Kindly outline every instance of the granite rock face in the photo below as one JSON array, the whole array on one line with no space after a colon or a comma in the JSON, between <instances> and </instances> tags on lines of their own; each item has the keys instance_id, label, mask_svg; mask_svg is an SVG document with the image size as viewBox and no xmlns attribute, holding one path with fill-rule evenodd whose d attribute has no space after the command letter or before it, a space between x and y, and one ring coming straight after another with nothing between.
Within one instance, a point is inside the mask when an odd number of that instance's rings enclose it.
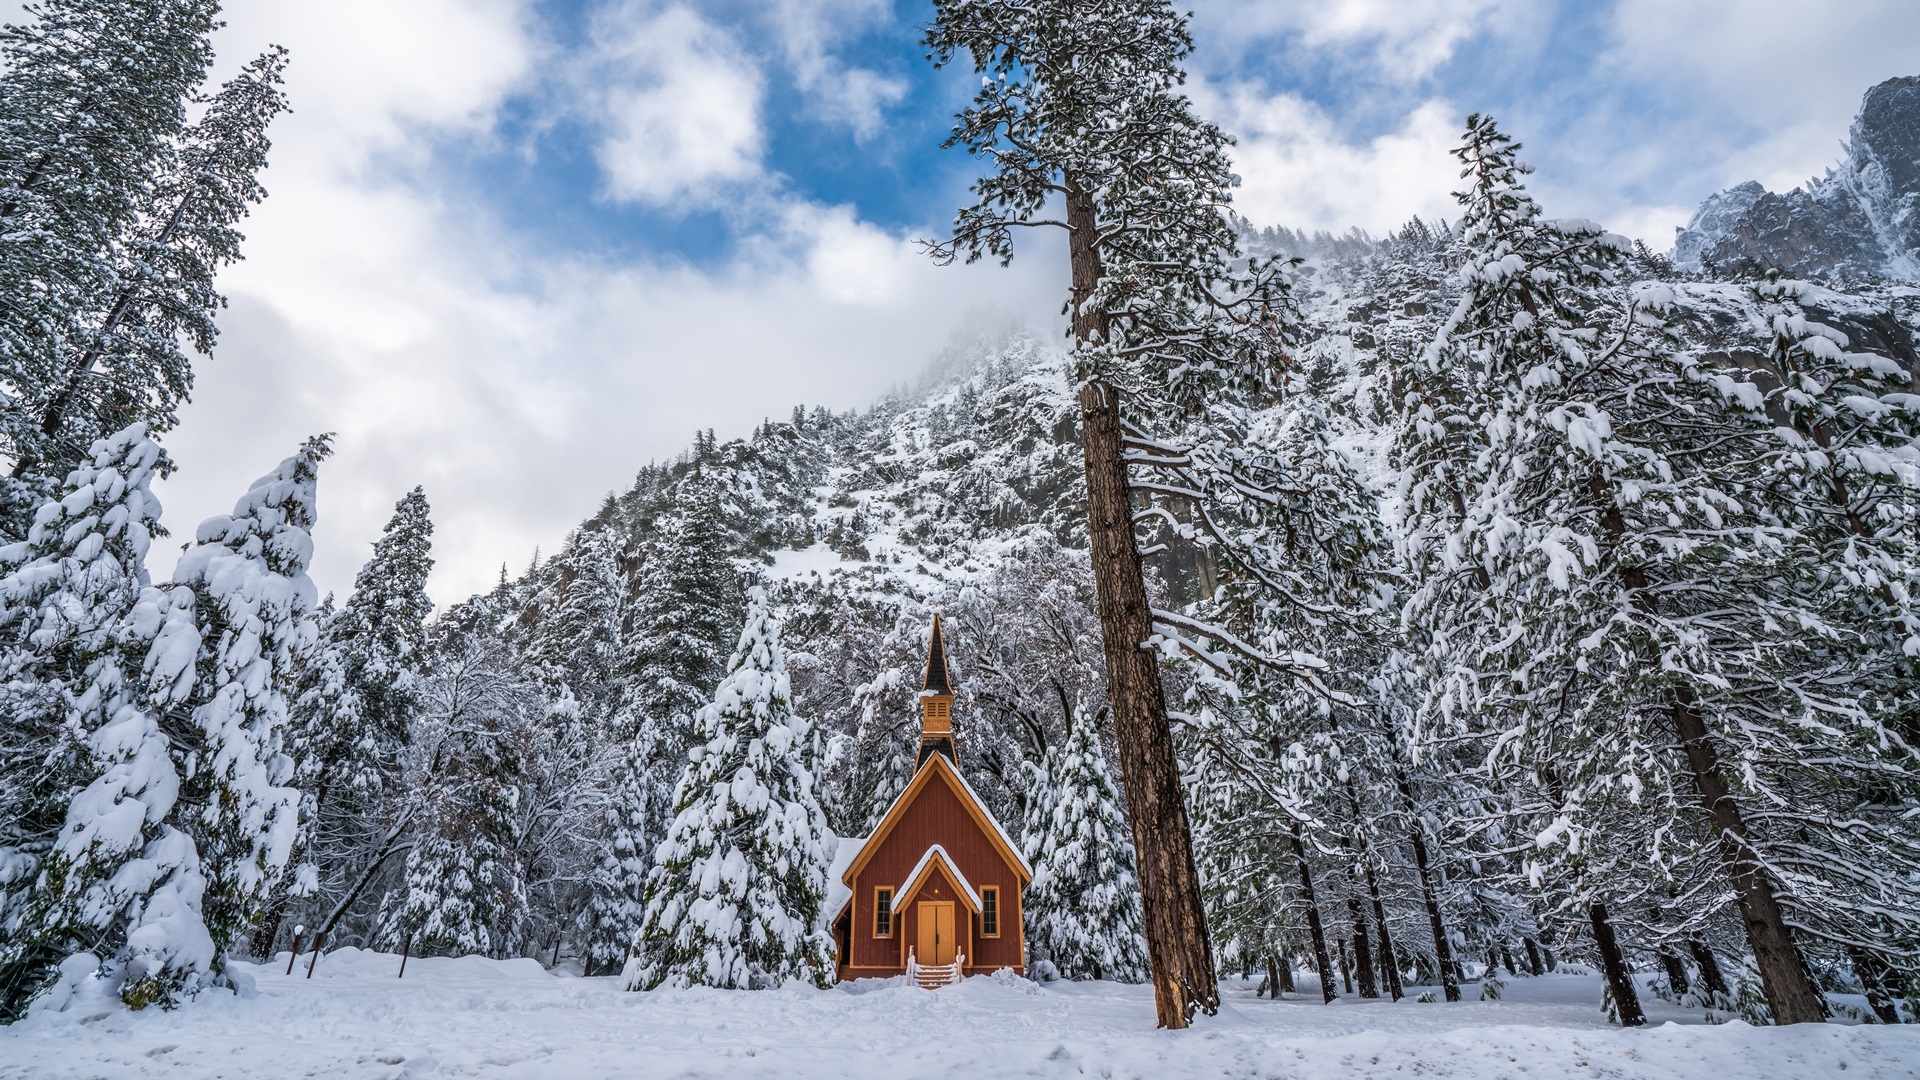
<instances>
[{"instance_id":1,"label":"granite rock face","mask_svg":"<svg viewBox=\"0 0 1920 1080\"><path fill-rule=\"evenodd\" d=\"M1794 277L1920 280L1920 75L1887 80L1868 91L1853 125L1847 156L1824 176L1785 194L1772 193L1751 181L1710 196L1678 234L1670 257L1679 269L1777 269Z\"/></svg>"}]
</instances>

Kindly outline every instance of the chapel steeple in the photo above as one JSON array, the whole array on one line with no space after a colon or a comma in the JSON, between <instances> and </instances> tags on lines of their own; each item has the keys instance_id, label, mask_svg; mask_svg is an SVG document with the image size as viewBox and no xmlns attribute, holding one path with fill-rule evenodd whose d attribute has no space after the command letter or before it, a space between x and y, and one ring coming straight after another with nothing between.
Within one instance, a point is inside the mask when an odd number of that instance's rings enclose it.
<instances>
[{"instance_id":1,"label":"chapel steeple","mask_svg":"<svg viewBox=\"0 0 1920 1080\"><path fill-rule=\"evenodd\" d=\"M940 753L957 766L957 759L952 727L951 706L953 697L940 616L936 613L933 619L931 637L920 698L922 709L922 733L915 767L917 771L932 754Z\"/></svg>"}]
</instances>

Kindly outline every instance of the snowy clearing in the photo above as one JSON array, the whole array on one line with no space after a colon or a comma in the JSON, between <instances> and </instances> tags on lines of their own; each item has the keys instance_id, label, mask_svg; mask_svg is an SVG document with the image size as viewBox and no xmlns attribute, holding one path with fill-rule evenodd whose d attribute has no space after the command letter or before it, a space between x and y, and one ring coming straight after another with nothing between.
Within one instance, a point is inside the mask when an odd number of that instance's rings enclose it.
<instances>
[{"instance_id":1,"label":"snowy clearing","mask_svg":"<svg viewBox=\"0 0 1920 1080\"><path fill-rule=\"evenodd\" d=\"M846 984L831 990L621 992L615 979L552 974L531 960L413 958L398 981L399 957L348 948L323 956L311 982L300 967L236 965L258 981L255 997L210 996L171 1012L130 1013L113 1003L77 998L65 1012L29 1017L0 1036L0 1074L9 1077L473 1076L492 1077L1101 1077L1353 1078L1397 1076L1682 1078L1789 1077L1910 1078L1920 1074L1920 1027L1809 1025L1778 1029L1706 1025L1649 997L1651 1028L1631 1032L1609 1027L1598 1010L1599 978L1568 974L1508 980L1505 1001L1435 1004L1342 1001L1323 1007L1315 995L1272 1003L1231 982L1222 1014L1185 1033L1156 1032L1149 988L1111 984L1037 984L982 976L937 992L886 983Z\"/></svg>"}]
</instances>

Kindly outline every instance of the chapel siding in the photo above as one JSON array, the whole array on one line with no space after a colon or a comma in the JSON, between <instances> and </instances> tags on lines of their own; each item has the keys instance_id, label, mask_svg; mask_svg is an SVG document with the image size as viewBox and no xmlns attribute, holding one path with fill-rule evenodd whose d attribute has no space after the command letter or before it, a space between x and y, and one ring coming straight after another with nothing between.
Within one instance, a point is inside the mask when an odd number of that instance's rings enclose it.
<instances>
[{"instance_id":1,"label":"chapel siding","mask_svg":"<svg viewBox=\"0 0 1920 1080\"><path fill-rule=\"evenodd\" d=\"M896 897L895 933L889 938L872 937L874 888L900 886L931 845L941 844L977 893L990 886L999 888L1000 937L983 938L978 915L971 915L971 930L960 935L967 950L967 973L989 972L1001 967L1021 968L1021 879L945 780L935 776L922 788L852 883L852 978L878 974L873 968L904 969L908 948L918 940L912 897ZM956 913L971 914L951 882L937 870L920 890L919 899L957 899ZM928 895L929 888L939 888L941 896Z\"/></svg>"}]
</instances>

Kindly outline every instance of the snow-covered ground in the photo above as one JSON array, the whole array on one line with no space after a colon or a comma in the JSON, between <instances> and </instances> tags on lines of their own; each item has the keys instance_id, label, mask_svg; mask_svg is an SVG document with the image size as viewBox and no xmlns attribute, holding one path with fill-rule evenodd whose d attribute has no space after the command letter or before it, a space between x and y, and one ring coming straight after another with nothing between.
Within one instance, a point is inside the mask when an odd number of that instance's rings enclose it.
<instances>
[{"instance_id":1,"label":"snow-covered ground","mask_svg":"<svg viewBox=\"0 0 1920 1080\"><path fill-rule=\"evenodd\" d=\"M1598 1011L1598 979L1570 974L1508 980L1505 1000L1454 1005L1344 1001L1325 1007L1316 995L1272 1003L1233 983L1221 1013L1184 1033L1156 1032L1149 989L1111 984L1035 984L982 977L937 992L875 982L830 990L620 992L615 980L551 974L533 960L413 959L398 981L398 957L346 949L323 956L311 981L278 965L242 968L257 980L254 997L208 997L174 1011L135 1014L80 996L63 1012L35 1015L0 1033L0 1077L531 1077L579 1080L601 1077L884 1077L1098 1077L1317 1078L1418 1077L1605 1077L1689 1080L1834 1077L1908 1079L1920 1074L1920 1027L1805 1026L1783 1029L1709 1025L1650 999L1651 1027L1633 1032L1609 1028Z\"/></svg>"}]
</instances>

